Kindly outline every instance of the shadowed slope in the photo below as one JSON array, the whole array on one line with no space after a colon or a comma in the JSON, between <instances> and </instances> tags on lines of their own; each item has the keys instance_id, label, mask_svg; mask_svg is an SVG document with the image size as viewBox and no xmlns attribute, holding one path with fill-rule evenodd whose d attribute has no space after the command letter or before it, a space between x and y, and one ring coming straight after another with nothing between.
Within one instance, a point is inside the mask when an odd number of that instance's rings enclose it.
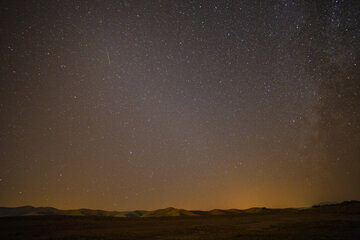
<instances>
[{"instance_id":1,"label":"shadowed slope","mask_svg":"<svg viewBox=\"0 0 360 240\"><path fill-rule=\"evenodd\" d=\"M347 201L342 203L337 204L319 205L315 205L311 208L301 209L294 208L274 209L262 207L263 208L256 207L243 210L235 209L230 209L226 210L220 209L216 209L208 211L202 211L178 209L172 207L150 211L141 210L131 211L110 211L86 209L62 210L50 207L36 207L28 206L9 208L11 207L0 207L0 217L17 216L81 216L122 217L126 218L137 217L159 217L182 216L228 216L235 215L258 214L263 214L280 213L302 211L313 211L322 212L331 211L333 212L360 213L360 201Z\"/></svg>"},{"instance_id":2,"label":"shadowed slope","mask_svg":"<svg viewBox=\"0 0 360 240\"><path fill-rule=\"evenodd\" d=\"M198 216L198 215L190 211L189 211L182 209L178 209L170 207L169 208L161 209L145 213L142 217L156 217L173 216Z\"/></svg>"}]
</instances>

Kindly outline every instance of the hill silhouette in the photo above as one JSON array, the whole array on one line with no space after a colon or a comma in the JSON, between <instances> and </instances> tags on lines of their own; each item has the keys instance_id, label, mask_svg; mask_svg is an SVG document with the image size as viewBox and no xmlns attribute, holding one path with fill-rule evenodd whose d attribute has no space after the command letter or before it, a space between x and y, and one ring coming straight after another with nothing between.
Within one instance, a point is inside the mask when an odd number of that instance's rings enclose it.
<instances>
[{"instance_id":1,"label":"hill silhouette","mask_svg":"<svg viewBox=\"0 0 360 240\"><path fill-rule=\"evenodd\" d=\"M208 211L192 210L178 209L172 207L150 211L143 210L127 211L110 211L86 209L62 210L51 207L35 207L31 206L13 207L0 207L0 217L21 216L91 216L132 218L136 217L159 217L194 216L224 216L254 214L266 214L282 212L311 211L330 211L353 212L360 213L360 201L346 201L341 203L327 204L323 204L315 205L310 208L301 209L297 208L291 208L277 209L261 207L256 207L243 210L235 209L216 209Z\"/></svg>"}]
</instances>

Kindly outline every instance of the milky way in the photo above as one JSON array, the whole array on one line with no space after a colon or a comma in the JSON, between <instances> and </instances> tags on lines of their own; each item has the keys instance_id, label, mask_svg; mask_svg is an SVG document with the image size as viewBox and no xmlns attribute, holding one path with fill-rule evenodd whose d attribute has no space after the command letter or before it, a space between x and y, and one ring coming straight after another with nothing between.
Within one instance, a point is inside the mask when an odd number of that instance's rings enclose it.
<instances>
[{"instance_id":1,"label":"milky way","mask_svg":"<svg viewBox=\"0 0 360 240\"><path fill-rule=\"evenodd\" d=\"M360 198L360 84L359 74L360 24L360 1L152 1L76 1L2 1L0 13L0 74L0 205L9 206L28 205L73 208L81 207L123 210L160 208L169 206L192 209L306 206L323 201L340 201Z\"/></svg>"}]
</instances>

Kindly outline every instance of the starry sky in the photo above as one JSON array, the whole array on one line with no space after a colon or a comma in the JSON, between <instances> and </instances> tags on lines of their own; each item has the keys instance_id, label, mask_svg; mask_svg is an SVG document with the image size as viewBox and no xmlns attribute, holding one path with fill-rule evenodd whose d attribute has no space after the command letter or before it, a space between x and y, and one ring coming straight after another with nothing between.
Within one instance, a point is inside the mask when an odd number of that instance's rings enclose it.
<instances>
[{"instance_id":1,"label":"starry sky","mask_svg":"<svg viewBox=\"0 0 360 240\"><path fill-rule=\"evenodd\" d=\"M104 1L98 0L30 1L0 1L0 206L32 205L65 208L90 208L110 210L155 209L170 206L189 209L244 208L256 206L279 207L301 207L321 202L360 199L360 96L359 60L360 40L360 1L343 0L313 1L296 0L261 1L211 0L207 1L183 0Z\"/></svg>"}]
</instances>

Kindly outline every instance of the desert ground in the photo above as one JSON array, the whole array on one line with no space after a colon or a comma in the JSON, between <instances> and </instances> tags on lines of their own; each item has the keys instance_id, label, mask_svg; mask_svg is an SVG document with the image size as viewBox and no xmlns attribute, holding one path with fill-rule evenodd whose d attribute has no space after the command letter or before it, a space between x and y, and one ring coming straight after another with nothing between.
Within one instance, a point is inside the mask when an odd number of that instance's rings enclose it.
<instances>
[{"instance_id":1,"label":"desert ground","mask_svg":"<svg viewBox=\"0 0 360 240\"><path fill-rule=\"evenodd\" d=\"M54 240L77 239L105 240L116 239L180 239L230 239L253 240L257 239L272 240L292 239L311 240L331 239L348 240L360 240L360 203L352 204L315 207L307 209L285 209L277 211L260 211L252 213L232 214L228 212L215 211L211 214L199 216L133 217L74 216L17 216L0 218L0 239L50 239Z\"/></svg>"}]
</instances>

